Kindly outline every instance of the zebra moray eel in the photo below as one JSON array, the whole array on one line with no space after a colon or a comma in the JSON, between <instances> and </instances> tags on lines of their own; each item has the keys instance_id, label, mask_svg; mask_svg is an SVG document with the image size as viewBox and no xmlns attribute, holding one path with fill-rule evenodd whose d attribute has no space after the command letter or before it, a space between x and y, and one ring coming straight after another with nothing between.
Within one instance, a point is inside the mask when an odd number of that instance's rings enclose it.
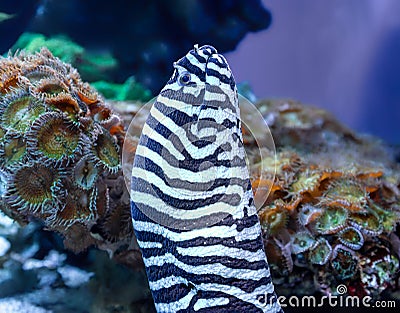
<instances>
[{"instance_id":1,"label":"zebra moray eel","mask_svg":"<svg viewBox=\"0 0 400 313\"><path fill-rule=\"evenodd\" d=\"M261 236L261 230L253 199L242 139L241 124L236 85L230 69L224 57L211 46L196 47L175 63L173 75L160 93L152 107L142 132L133 162L131 193L131 207L134 230L141 250L157 312L281 312L274 290Z\"/></svg>"}]
</instances>

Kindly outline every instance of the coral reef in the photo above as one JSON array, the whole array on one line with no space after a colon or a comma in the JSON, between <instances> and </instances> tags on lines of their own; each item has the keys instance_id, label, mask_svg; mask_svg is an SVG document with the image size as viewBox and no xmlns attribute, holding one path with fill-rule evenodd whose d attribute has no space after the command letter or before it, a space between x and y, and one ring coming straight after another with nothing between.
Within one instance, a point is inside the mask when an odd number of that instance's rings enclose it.
<instances>
[{"instance_id":1,"label":"coral reef","mask_svg":"<svg viewBox=\"0 0 400 313\"><path fill-rule=\"evenodd\" d=\"M313 294L337 295L337 285L346 284L349 294L360 296L368 295L377 299L384 293L394 294L399 287L400 232L400 166L396 161L393 151L375 138L358 135L342 125L326 111L289 100L265 100L257 103L258 108L268 122L277 147L277 156L271 151L264 151L262 160L257 145L251 134L244 130L244 141L249 161L253 190L266 189L265 193L258 193L260 198L270 191L268 199L255 199L255 203L264 203L258 211L264 234L265 245L278 295ZM112 102L112 107L121 115L127 128L132 117L139 113L144 115L136 120L144 122L147 112L140 109L140 105L123 102ZM130 153L134 153L138 138L127 138L132 144ZM266 179L260 180L262 170ZM253 131L257 131L257 125L253 125Z\"/></svg>"},{"instance_id":2,"label":"coral reef","mask_svg":"<svg viewBox=\"0 0 400 313\"><path fill-rule=\"evenodd\" d=\"M399 248L400 196L400 168L389 149L375 139L356 135L341 125L331 116L323 111L291 100L260 101L257 106L268 122L277 145L277 163L274 155L266 153L265 159L256 159L252 146L247 146L254 189L270 186L271 192L265 205L260 209L259 214L263 226L266 249L278 294L291 295L297 291L308 295L316 292L337 295L337 285L346 284L349 295L378 297L382 292L398 288L400 252ZM276 178L272 181L259 181L261 168L266 172L265 177L273 178L276 164Z\"/></svg>"},{"instance_id":3,"label":"coral reef","mask_svg":"<svg viewBox=\"0 0 400 313\"><path fill-rule=\"evenodd\" d=\"M40 220L47 228L58 231L66 238L65 246L74 251L79 252L95 244L112 253L125 244L126 251L130 243L132 230L129 218L129 197L123 191L120 163L121 151L125 133L121 120L104 101L94 89L82 81L78 73L74 68L54 57L46 48L35 54L20 53L0 60L0 149L1 209L8 215L23 224L35 219Z\"/></svg>"}]
</instances>

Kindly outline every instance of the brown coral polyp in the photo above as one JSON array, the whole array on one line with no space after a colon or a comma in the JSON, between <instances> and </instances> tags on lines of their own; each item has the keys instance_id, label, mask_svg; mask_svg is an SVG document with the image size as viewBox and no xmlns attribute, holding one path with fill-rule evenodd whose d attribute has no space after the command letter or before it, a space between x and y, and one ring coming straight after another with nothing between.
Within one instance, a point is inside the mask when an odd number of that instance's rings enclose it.
<instances>
[{"instance_id":1,"label":"brown coral polyp","mask_svg":"<svg viewBox=\"0 0 400 313\"><path fill-rule=\"evenodd\" d=\"M298 216L298 220L300 224L304 227L310 224L315 222L322 214L323 213L323 209L319 207L310 205L311 204L306 204L302 206L301 206L299 210Z\"/></svg>"},{"instance_id":2,"label":"brown coral polyp","mask_svg":"<svg viewBox=\"0 0 400 313\"><path fill-rule=\"evenodd\" d=\"M80 83L77 87L77 95L81 101L83 101L92 110L96 107L101 108L100 101L99 101L97 92L87 83ZM99 105L97 107L96 103L97 104Z\"/></svg>"},{"instance_id":3,"label":"brown coral polyp","mask_svg":"<svg viewBox=\"0 0 400 313\"><path fill-rule=\"evenodd\" d=\"M63 92L47 100L47 103L59 110L69 117L75 124L79 124L79 115L81 115L82 111L77 101L70 94Z\"/></svg>"},{"instance_id":4,"label":"brown coral polyp","mask_svg":"<svg viewBox=\"0 0 400 313\"><path fill-rule=\"evenodd\" d=\"M25 209L32 210L34 213L37 209L42 208L50 202L54 201L55 194L54 193L56 187L59 180L59 172L53 168L50 168L42 164L37 163L33 164L22 165L17 169L13 178L13 184L10 190L9 201L12 205L18 209Z\"/></svg>"},{"instance_id":5,"label":"brown coral polyp","mask_svg":"<svg viewBox=\"0 0 400 313\"><path fill-rule=\"evenodd\" d=\"M105 108L100 111L96 112L93 116L93 119L98 122L102 122L107 120L110 119L111 115L111 110L109 108Z\"/></svg>"},{"instance_id":6,"label":"brown coral polyp","mask_svg":"<svg viewBox=\"0 0 400 313\"><path fill-rule=\"evenodd\" d=\"M63 201L63 206L57 212L55 220L52 225L59 226L61 225L66 226L70 226L76 222L82 222L83 224L87 224L95 219L95 212L96 206L95 202L96 200L97 192L96 188L89 190L83 190L80 188L71 186L71 184L67 184L68 188L68 193Z\"/></svg>"},{"instance_id":7,"label":"brown coral polyp","mask_svg":"<svg viewBox=\"0 0 400 313\"><path fill-rule=\"evenodd\" d=\"M340 280L345 280L351 278L355 275L357 271L358 259L353 251L346 247L341 245L338 245L333 249L331 263L334 270L335 276Z\"/></svg>"},{"instance_id":8,"label":"brown coral polyp","mask_svg":"<svg viewBox=\"0 0 400 313\"><path fill-rule=\"evenodd\" d=\"M45 66L33 64L33 65L27 67L22 69L22 73L21 74L25 77L33 84L37 83L41 80L46 78L48 79L49 78L57 75L57 72L49 66Z\"/></svg>"},{"instance_id":9,"label":"brown coral polyp","mask_svg":"<svg viewBox=\"0 0 400 313\"><path fill-rule=\"evenodd\" d=\"M362 232L363 233L367 235L374 236L376 236L382 233L383 229L379 216L375 213L367 212L369 213L354 213L350 215L349 220L350 225L351 225Z\"/></svg>"},{"instance_id":10,"label":"brown coral polyp","mask_svg":"<svg viewBox=\"0 0 400 313\"><path fill-rule=\"evenodd\" d=\"M105 216L106 217L102 220L100 222L101 235L105 237L105 239L111 242L117 242L121 240L127 239L129 235L132 231L132 227L130 211L125 211L122 205L117 205L109 210Z\"/></svg>"},{"instance_id":11,"label":"brown coral polyp","mask_svg":"<svg viewBox=\"0 0 400 313\"><path fill-rule=\"evenodd\" d=\"M46 97L57 95L63 92L68 92L68 87L65 83L58 79L54 78L44 78L39 81L37 86L36 87L36 91L40 94L44 94L45 98Z\"/></svg>"},{"instance_id":12,"label":"brown coral polyp","mask_svg":"<svg viewBox=\"0 0 400 313\"><path fill-rule=\"evenodd\" d=\"M310 251L308 256L309 260L312 264L323 265L327 263L330 257L332 252L332 248L328 241L324 238L323 237L319 238L317 242Z\"/></svg>"},{"instance_id":13,"label":"brown coral polyp","mask_svg":"<svg viewBox=\"0 0 400 313\"><path fill-rule=\"evenodd\" d=\"M18 86L19 78L19 69L14 69L16 70L10 70L0 76L0 93L6 94L8 92L13 88L15 88Z\"/></svg>"},{"instance_id":14,"label":"brown coral polyp","mask_svg":"<svg viewBox=\"0 0 400 313\"><path fill-rule=\"evenodd\" d=\"M340 231L338 235L340 242L344 245L352 249L353 250L357 250L361 248L364 242L364 238L360 231L357 229L353 227L348 227Z\"/></svg>"},{"instance_id":15,"label":"brown coral polyp","mask_svg":"<svg viewBox=\"0 0 400 313\"><path fill-rule=\"evenodd\" d=\"M294 234L291 237L291 243L292 253L296 254L304 252L310 249L315 246L316 242L315 238L307 231L301 231Z\"/></svg>"}]
</instances>

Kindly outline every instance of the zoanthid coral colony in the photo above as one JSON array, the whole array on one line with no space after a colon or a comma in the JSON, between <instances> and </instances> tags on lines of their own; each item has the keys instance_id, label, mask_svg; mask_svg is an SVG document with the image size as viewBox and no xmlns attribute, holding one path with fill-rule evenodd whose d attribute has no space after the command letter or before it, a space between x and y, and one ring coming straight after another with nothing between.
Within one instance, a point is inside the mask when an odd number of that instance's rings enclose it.
<instances>
[{"instance_id":1,"label":"zoanthid coral colony","mask_svg":"<svg viewBox=\"0 0 400 313\"><path fill-rule=\"evenodd\" d=\"M122 219L116 223L125 237L119 237L115 230L116 226L110 223L115 213L109 201L116 202L129 213L129 200L125 203L119 202L120 197L110 193L120 174L120 156L125 133L120 119L89 84L83 82L75 69L52 55L47 49L43 48L40 52L33 54L18 53L0 59L0 123L1 209L22 224L34 218L43 222L46 227L56 230L68 238L73 236L74 240L65 240L66 246L75 251L80 251L92 244L107 242L111 237L113 241L128 241L131 228L129 221Z\"/></svg>"},{"instance_id":2,"label":"zoanthid coral colony","mask_svg":"<svg viewBox=\"0 0 400 313\"><path fill-rule=\"evenodd\" d=\"M275 154L267 154L263 160L253 159L250 163L254 189L264 186L271 186L271 191L267 203L258 212L265 232L266 252L272 268L273 275L278 294L293 294L295 285L303 293L323 292L325 294L336 294L338 285L345 284L350 295L366 295L377 297L383 290L398 289L399 260L400 254L398 246L399 239L400 203L400 171L399 167L382 145L372 138L357 136L341 125L324 111L314 109L293 101L280 100L258 102L259 111L264 112L264 118L270 121L271 130L277 144L278 152L274 163ZM276 165L276 178L272 181L260 181L260 172L273 173ZM247 145L248 155L255 155L252 147Z\"/></svg>"}]
</instances>

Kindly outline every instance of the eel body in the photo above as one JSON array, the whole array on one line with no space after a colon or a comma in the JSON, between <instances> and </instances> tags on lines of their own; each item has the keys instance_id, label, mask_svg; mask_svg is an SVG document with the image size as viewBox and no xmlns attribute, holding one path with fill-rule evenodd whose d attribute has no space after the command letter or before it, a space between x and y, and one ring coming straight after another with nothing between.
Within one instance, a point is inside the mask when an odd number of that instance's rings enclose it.
<instances>
[{"instance_id":1,"label":"eel body","mask_svg":"<svg viewBox=\"0 0 400 313\"><path fill-rule=\"evenodd\" d=\"M131 198L131 207L134 230L141 250L157 312L281 312L274 289L264 249L259 221L253 199L242 139L240 115L236 85L231 71L224 57L211 46L195 47L175 63L173 75L162 90L154 103L142 132L135 156L132 173Z\"/></svg>"}]
</instances>

